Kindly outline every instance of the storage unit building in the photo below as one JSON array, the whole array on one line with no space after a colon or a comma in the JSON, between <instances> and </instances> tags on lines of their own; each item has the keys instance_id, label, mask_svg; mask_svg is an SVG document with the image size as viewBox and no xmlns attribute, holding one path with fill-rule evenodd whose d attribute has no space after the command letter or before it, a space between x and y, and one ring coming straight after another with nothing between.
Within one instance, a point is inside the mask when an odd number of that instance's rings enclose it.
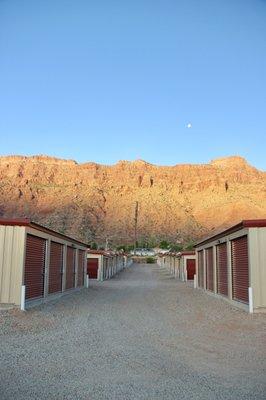
<instances>
[{"instance_id":1,"label":"storage unit building","mask_svg":"<svg viewBox=\"0 0 266 400\"><path fill-rule=\"evenodd\" d=\"M176 275L177 266L176 253L172 252L166 252L164 253L159 253L157 257L157 264L162 267L167 269L172 275Z\"/></svg>"},{"instance_id":2,"label":"storage unit building","mask_svg":"<svg viewBox=\"0 0 266 400\"><path fill-rule=\"evenodd\" d=\"M107 251L101 250L88 250L87 253L87 273L89 277L89 279L95 279L101 281L102 281L109 278L110 272L109 274L109 270L111 267L111 258Z\"/></svg>"},{"instance_id":3,"label":"storage unit building","mask_svg":"<svg viewBox=\"0 0 266 400\"><path fill-rule=\"evenodd\" d=\"M110 278L126 267L130 259L119 252L106 251L102 250L87 250L87 273L90 279L97 279L98 281L102 281Z\"/></svg>"},{"instance_id":4,"label":"storage unit building","mask_svg":"<svg viewBox=\"0 0 266 400\"><path fill-rule=\"evenodd\" d=\"M26 306L36 302L45 301L53 296L61 295L68 290L84 286L86 273L85 269L87 245L74 239L37 224L25 218L21 219L8 219L0 218L0 304L21 306L24 300L23 295L23 291L25 287L25 294Z\"/></svg>"},{"instance_id":5,"label":"storage unit building","mask_svg":"<svg viewBox=\"0 0 266 400\"><path fill-rule=\"evenodd\" d=\"M196 272L196 255L195 251L182 251L176 254L176 256L178 260L178 268L177 277L181 280L183 281L194 280L194 276Z\"/></svg>"},{"instance_id":6,"label":"storage unit building","mask_svg":"<svg viewBox=\"0 0 266 400\"><path fill-rule=\"evenodd\" d=\"M171 252L163 254L158 254L157 264L165 268L173 275L177 278L183 281L193 280L196 273L196 255L195 251L180 251L182 252L175 253Z\"/></svg>"},{"instance_id":7,"label":"storage unit building","mask_svg":"<svg viewBox=\"0 0 266 400\"><path fill-rule=\"evenodd\" d=\"M213 236L200 241L196 244L197 260L197 286L224 298L236 305L244 309L257 312L262 311L266 311L266 219L260 220L245 220L238 224Z\"/></svg>"}]
</instances>

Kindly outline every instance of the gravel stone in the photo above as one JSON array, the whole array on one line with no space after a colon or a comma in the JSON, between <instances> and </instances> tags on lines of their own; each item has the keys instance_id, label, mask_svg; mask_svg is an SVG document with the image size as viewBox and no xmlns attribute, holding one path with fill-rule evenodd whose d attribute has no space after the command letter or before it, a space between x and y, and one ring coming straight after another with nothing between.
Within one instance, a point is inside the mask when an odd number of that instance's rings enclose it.
<instances>
[{"instance_id":1,"label":"gravel stone","mask_svg":"<svg viewBox=\"0 0 266 400\"><path fill-rule=\"evenodd\" d=\"M112 279L104 282L92 282L90 288L71 294L24 312L13 310L0 312L0 400L45 399L105 400L232 399L266 399L266 373L266 314L251 315L199 290L195 290L190 283L186 284L178 281L156 265L135 264Z\"/></svg>"}]
</instances>

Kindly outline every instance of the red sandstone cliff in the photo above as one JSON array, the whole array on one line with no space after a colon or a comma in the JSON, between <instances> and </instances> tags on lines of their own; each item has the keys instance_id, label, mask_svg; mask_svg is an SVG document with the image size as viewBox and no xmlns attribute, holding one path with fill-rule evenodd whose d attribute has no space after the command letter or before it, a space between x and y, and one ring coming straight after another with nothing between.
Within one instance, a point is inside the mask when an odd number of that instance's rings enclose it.
<instances>
[{"instance_id":1,"label":"red sandstone cliff","mask_svg":"<svg viewBox=\"0 0 266 400\"><path fill-rule=\"evenodd\" d=\"M84 240L95 240L101 242L107 237L114 242L132 242L133 234L133 223L135 202L139 200L139 237L167 238L173 240L201 236L222 226L226 227L243 219L266 217L266 173L257 170L240 157L229 157L216 160L204 165L178 165L170 167L156 166L140 160L133 162L121 161L111 167L94 163L78 164L74 161L57 159L44 156L27 157L11 156L0 158L0 216L30 216L36 221Z\"/></svg>"}]
</instances>

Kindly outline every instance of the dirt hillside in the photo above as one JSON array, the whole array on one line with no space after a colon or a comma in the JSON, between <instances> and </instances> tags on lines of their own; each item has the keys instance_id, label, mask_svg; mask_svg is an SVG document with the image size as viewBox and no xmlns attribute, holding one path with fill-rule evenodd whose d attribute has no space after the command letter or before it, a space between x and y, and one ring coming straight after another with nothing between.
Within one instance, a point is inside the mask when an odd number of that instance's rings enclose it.
<instances>
[{"instance_id":1,"label":"dirt hillside","mask_svg":"<svg viewBox=\"0 0 266 400\"><path fill-rule=\"evenodd\" d=\"M140 238L152 237L158 239L165 238L176 241L196 238L244 219L266 217L266 174L249 165L243 158L234 156L215 160L203 165L156 166L141 160L132 162L120 161L116 165L108 166L92 163L79 164L71 160L64 160L43 156L26 157L20 156L0 157L0 216L30 216L36 221L65 233L87 241L104 242L106 238L115 243L133 241L135 201L139 201L139 215L138 230Z\"/></svg>"}]
</instances>

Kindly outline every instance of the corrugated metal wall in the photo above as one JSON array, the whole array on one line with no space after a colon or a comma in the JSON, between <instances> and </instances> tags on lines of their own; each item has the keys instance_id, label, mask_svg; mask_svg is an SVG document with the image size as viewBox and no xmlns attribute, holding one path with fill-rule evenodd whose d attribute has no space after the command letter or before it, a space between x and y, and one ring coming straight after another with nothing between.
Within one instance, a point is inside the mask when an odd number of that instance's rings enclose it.
<instances>
[{"instance_id":1,"label":"corrugated metal wall","mask_svg":"<svg viewBox=\"0 0 266 400\"><path fill-rule=\"evenodd\" d=\"M26 300L41 299L47 297L49 294L60 293L68 288L74 288L76 284L75 280L79 286L84 286L84 274L81 273L85 263L85 251L86 247L82 248L78 245L68 246L70 255L66 263L67 256L63 249L67 249L68 242L48 234L31 227L0 225L0 304L21 305L21 299L22 285L26 285ZM79 268L75 271L75 253L79 262ZM83 256L83 265L80 261Z\"/></svg>"},{"instance_id":2,"label":"corrugated metal wall","mask_svg":"<svg viewBox=\"0 0 266 400\"><path fill-rule=\"evenodd\" d=\"M250 310L247 306L249 303L249 286L252 290L253 307L255 312L266 312L266 306L266 227L254 227L246 228L230 233L202 245L197 248L198 264L198 286L202 288L202 273L203 251L205 251L206 269L206 275L209 275L208 266L208 248L212 247L216 253L215 259L213 259L214 265L213 271L215 280L214 285L214 292L227 297L234 304L245 310ZM210 279L210 275L206 280L206 285Z\"/></svg>"},{"instance_id":3,"label":"corrugated metal wall","mask_svg":"<svg viewBox=\"0 0 266 400\"><path fill-rule=\"evenodd\" d=\"M250 280L249 284L253 289L253 303L255 308L262 308L266 309L266 228L253 228L249 229L248 242L249 262L249 266L250 270L249 272Z\"/></svg>"},{"instance_id":4,"label":"corrugated metal wall","mask_svg":"<svg viewBox=\"0 0 266 400\"><path fill-rule=\"evenodd\" d=\"M11 226L0 226L0 303L9 304L13 304L20 305L22 279L24 266L25 238L25 227Z\"/></svg>"}]
</instances>

